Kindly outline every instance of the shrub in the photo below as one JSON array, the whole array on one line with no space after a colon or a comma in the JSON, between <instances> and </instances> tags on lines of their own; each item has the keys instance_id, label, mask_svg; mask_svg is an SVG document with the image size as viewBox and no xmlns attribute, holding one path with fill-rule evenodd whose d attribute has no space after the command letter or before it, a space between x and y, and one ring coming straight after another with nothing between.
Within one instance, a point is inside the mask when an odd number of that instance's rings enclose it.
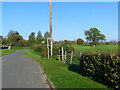
<instances>
[{"instance_id":1,"label":"shrub","mask_svg":"<svg viewBox=\"0 0 120 90\"><path fill-rule=\"evenodd\" d=\"M84 43L84 40L83 40L79 38L77 40L77 44L79 45Z\"/></svg>"},{"instance_id":2,"label":"shrub","mask_svg":"<svg viewBox=\"0 0 120 90\"><path fill-rule=\"evenodd\" d=\"M59 54L59 48L54 46L53 49L53 54L54 56Z\"/></svg>"},{"instance_id":3,"label":"shrub","mask_svg":"<svg viewBox=\"0 0 120 90\"><path fill-rule=\"evenodd\" d=\"M46 48L46 46L41 44L41 45L34 44L36 45L32 45L31 48L32 49L36 52L37 52L41 53L44 48Z\"/></svg>"},{"instance_id":4,"label":"shrub","mask_svg":"<svg viewBox=\"0 0 120 90\"><path fill-rule=\"evenodd\" d=\"M70 51L75 51L75 48L73 46L69 46L66 48Z\"/></svg>"},{"instance_id":5,"label":"shrub","mask_svg":"<svg viewBox=\"0 0 120 90\"><path fill-rule=\"evenodd\" d=\"M32 48L35 52L41 52L41 50L39 46L37 45L32 45L31 49ZM39 47L40 51L38 49Z\"/></svg>"},{"instance_id":6,"label":"shrub","mask_svg":"<svg viewBox=\"0 0 120 90\"><path fill-rule=\"evenodd\" d=\"M113 53L109 54L103 54L99 52L95 53L97 52L92 52L94 53L83 53L82 58L81 56L81 61L82 69L85 75L90 76L91 76L96 80L100 82L103 82L109 86L113 88L120 88L120 66L119 68L120 64L120 57L119 57Z\"/></svg>"},{"instance_id":7,"label":"shrub","mask_svg":"<svg viewBox=\"0 0 120 90\"><path fill-rule=\"evenodd\" d=\"M106 42L106 45L110 45L111 43L110 42Z\"/></svg>"},{"instance_id":8,"label":"shrub","mask_svg":"<svg viewBox=\"0 0 120 90\"><path fill-rule=\"evenodd\" d=\"M36 45L32 45L31 49L32 49L36 52L40 53L42 57L49 55L48 54L48 52L46 46L41 44L42 45L40 45L34 44ZM59 50L61 50L62 46L64 49L64 51L69 50L70 51L74 51L76 49L72 46L63 45L59 47L53 46L53 56L55 56L59 54ZM50 48L49 51L50 52ZM60 52L60 53L61 53L62 52ZM49 53L49 54L50 54L51 53Z\"/></svg>"},{"instance_id":9,"label":"shrub","mask_svg":"<svg viewBox=\"0 0 120 90\"><path fill-rule=\"evenodd\" d=\"M46 48L42 48L41 57L44 57L48 55L47 50Z\"/></svg>"}]
</instances>

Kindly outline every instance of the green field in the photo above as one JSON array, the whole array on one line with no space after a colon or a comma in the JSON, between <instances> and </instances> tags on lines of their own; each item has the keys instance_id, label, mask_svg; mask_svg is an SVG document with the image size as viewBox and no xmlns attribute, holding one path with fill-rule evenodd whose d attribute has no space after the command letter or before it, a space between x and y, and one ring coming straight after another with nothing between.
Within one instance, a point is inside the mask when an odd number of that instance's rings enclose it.
<instances>
[{"instance_id":1,"label":"green field","mask_svg":"<svg viewBox=\"0 0 120 90\"><path fill-rule=\"evenodd\" d=\"M118 45L103 45L91 46L77 45L71 45L74 46L76 51L95 51L108 52L118 52Z\"/></svg>"},{"instance_id":2,"label":"green field","mask_svg":"<svg viewBox=\"0 0 120 90\"><path fill-rule=\"evenodd\" d=\"M0 56L8 54L14 52L16 50L10 49L3 49L1 50L0 51Z\"/></svg>"},{"instance_id":3,"label":"green field","mask_svg":"<svg viewBox=\"0 0 120 90\"><path fill-rule=\"evenodd\" d=\"M28 50L24 52L25 55L35 60L41 64L44 70L48 77L54 84L56 88L107 88L107 87L99 83L94 81L87 77L85 77L81 75L74 72L68 70L68 66L67 66L61 62L57 61L55 60L57 59L51 58L53 59L41 58L38 54L31 50Z\"/></svg>"}]
</instances>

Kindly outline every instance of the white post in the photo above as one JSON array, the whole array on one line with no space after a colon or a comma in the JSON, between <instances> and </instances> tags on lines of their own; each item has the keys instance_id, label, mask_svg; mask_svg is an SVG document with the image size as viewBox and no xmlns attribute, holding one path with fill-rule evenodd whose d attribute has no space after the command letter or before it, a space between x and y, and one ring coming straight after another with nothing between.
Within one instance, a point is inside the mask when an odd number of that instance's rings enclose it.
<instances>
[{"instance_id":1,"label":"white post","mask_svg":"<svg viewBox=\"0 0 120 90\"><path fill-rule=\"evenodd\" d=\"M53 55L52 48L53 48L53 44L52 39L50 43L51 43L51 49L50 47L51 51L51 57Z\"/></svg>"},{"instance_id":2,"label":"white post","mask_svg":"<svg viewBox=\"0 0 120 90\"><path fill-rule=\"evenodd\" d=\"M11 45L12 46L10 41L10 46L9 44L8 49L11 49Z\"/></svg>"},{"instance_id":3,"label":"white post","mask_svg":"<svg viewBox=\"0 0 120 90\"><path fill-rule=\"evenodd\" d=\"M11 49L9 45L8 48L9 49Z\"/></svg>"},{"instance_id":4,"label":"white post","mask_svg":"<svg viewBox=\"0 0 120 90\"><path fill-rule=\"evenodd\" d=\"M62 62L64 59L64 51L62 46Z\"/></svg>"}]
</instances>

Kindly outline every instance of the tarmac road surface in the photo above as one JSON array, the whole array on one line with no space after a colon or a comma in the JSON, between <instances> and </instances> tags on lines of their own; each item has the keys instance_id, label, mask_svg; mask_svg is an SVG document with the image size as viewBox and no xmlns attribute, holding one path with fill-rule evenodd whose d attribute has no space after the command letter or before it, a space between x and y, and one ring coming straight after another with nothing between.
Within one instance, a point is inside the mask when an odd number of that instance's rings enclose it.
<instances>
[{"instance_id":1,"label":"tarmac road surface","mask_svg":"<svg viewBox=\"0 0 120 90\"><path fill-rule=\"evenodd\" d=\"M26 50L16 50L16 51L17 52L11 53L7 55L2 56L2 88L49 88L49 84L47 83L46 79L43 74L43 70L40 65L41 64L39 64L31 59L29 58L28 58L21 53L25 51Z\"/></svg>"}]
</instances>

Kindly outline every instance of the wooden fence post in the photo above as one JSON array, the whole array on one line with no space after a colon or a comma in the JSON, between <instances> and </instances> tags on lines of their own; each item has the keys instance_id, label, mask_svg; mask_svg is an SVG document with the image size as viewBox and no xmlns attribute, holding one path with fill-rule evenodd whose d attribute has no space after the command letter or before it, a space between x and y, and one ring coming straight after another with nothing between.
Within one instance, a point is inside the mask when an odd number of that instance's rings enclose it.
<instances>
[{"instance_id":1,"label":"wooden fence post","mask_svg":"<svg viewBox=\"0 0 120 90\"><path fill-rule=\"evenodd\" d=\"M65 50L65 54L64 57L65 55L64 60L65 58L64 62L65 64L67 52Z\"/></svg>"},{"instance_id":2,"label":"wooden fence post","mask_svg":"<svg viewBox=\"0 0 120 90\"><path fill-rule=\"evenodd\" d=\"M70 64L72 63L73 54L73 50L71 53L71 57Z\"/></svg>"},{"instance_id":3,"label":"wooden fence post","mask_svg":"<svg viewBox=\"0 0 120 90\"><path fill-rule=\"evenodd\" d=\"M67 52L65 50L65 61L66 59Z\"/></svg>"},{"instance_id":4,"label":"wooden fence post","mask_svg":"<svg viewBox=\"0 0 120 90\"><path fill-rule=\"evenodd\" d=\"M61 57L60 53L60 49L59 52L59 56L58 54L59 60L60 62L60 55Z\"/></svg>"},{"instance_id":5,"label":"wooden fence post","mask_svg":"<svg viewBox=\"0 0 120 90\"><path fill-rule=\"evenodd\" d=\"M82 51L80 54L80 58L82 55Z\"/></svg>"}]
</instances>

